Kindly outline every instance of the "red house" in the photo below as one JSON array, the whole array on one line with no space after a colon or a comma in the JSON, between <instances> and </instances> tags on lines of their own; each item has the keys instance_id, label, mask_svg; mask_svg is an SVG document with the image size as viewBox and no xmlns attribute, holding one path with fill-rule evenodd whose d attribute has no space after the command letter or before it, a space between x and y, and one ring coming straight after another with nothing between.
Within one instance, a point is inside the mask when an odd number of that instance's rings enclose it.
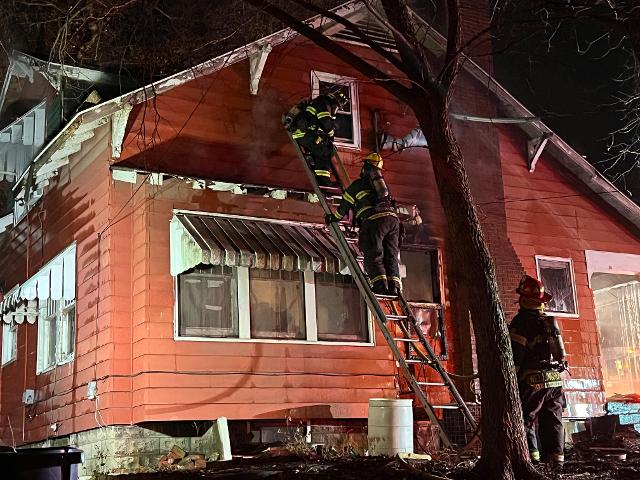
<instances>
[{"instance_id":1,"label":"red house","mask_svg":"<svg viewBox=\"0 0 640 480\"><path fill-rule=\"evenodd\" d=\"M347 65L287 29L145 87L79 111L57 131L46 132L47 102L43 102L44 117L32 109L0 129L0 171L13 172L3 180L16 194L0 224L0 280L4 286L0 391L0 437L3 444L73 443L86 450L85 472L152 464L176 442L195 452L217 439L202 433L219 417L227 417L233 442L278 440L281 425L301 426L310 441L361 440L370 398L399 396L398 368L349 275L343 275L304 172L280 123L281 114L292 104L333 84L343 85L352 102L341 114L338 148L350 175L356 176L364 156L374 149L373 113L392 135L402 136L417 125L407 108ZM514 314L515 288L523 272L540 278L555 297L548 309L559 318L573 372L565 381L568 420L601 414L605 395L637 391L640 338L636 336L640 303L640 209L543 124L535 119L523 123L473 122L478 119L534 117L479 66L469 60L459 82L454 103L456 134L462 145L477 206L496 266L505 309ZM401 253L405 293L425 321L449 371L470 375L475 365L464 273L454 271L449 260L455 253L455 239L445 239L445 225L427 148L385 154L385 176L398 202L419 208L424 224L413 229ZM374 61L374 53L350 39L349 32L318 18L313 25L345 43L362 57ZM370 20L350 2L339 11L366 27ZM15 67L4 82L28 81ZM39 72L35 60L22 69ZM43 140L34 147L34 132Z\"/></svg>"}]
</instances>

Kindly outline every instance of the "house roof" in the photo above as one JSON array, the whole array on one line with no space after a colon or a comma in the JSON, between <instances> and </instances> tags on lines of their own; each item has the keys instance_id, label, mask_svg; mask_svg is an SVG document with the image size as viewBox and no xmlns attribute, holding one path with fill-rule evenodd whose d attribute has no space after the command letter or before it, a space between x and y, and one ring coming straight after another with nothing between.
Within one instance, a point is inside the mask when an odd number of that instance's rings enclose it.
<instances>
[{"instance_id":1,"label":"house roof","mask_svg":"<svg viewBox=\"0 0 640 480\"><path fill-rule=\"evenodd\" d=\"M125 131L128 114L133 106L144 102L160 94L198 78L208 75L258 54L263 49L284 43L298 36L294 30L286 28L195 66L78 113L71 120L45 147L34 161L37 169L44 169L49 176L53 169L45 165L53 157L57 158L56 169L61 163L59 151L76 150L75 146L83 137L75 137L103 123L110 117L114 118L113 156L117 158L120 154L120 147ZM578 153L558 136L553 134L548 141L548 151L558 163L570 171L578 179L640 232L640 207L625 195L590 164ZM464 68L494 94L505 110L520 118L531 117L531 121L517 124L532 138L540 137L544 133L554 132L538 119L503 87L485 70L470 59L465 59ZM360 3L353 0L333 9L337 14L355 21L365 15L364 9ZM318 14L305 22L326 33L334 33L342 27ZM433 29L428 29L428 41L430 47L445 45L445 39ZM45 176L39 175L40 181L46 180Z\"/></svg>"}]
</instances>

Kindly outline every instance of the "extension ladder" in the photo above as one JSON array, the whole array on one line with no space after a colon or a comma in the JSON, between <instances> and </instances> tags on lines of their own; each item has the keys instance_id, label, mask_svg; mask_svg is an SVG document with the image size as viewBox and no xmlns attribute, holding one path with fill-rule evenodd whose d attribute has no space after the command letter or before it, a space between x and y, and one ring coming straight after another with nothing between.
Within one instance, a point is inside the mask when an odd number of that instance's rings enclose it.
<instances>
[{"instance_id":1,"label":"extension ladder","mask_svg":"<svg viewBox=\"0 0 640 480\"><path fill-rule=\"evenodd\" d=\"M432 424L437 426L442 443L445 448L453 447L436 414L436 410L449 409L460 410L473 431L478 430L475 419L432 348L411 310L410 306L401 293L397 296L377 295L371 290L368 280L360 264L354 255L338 223L333 221L328 227L336 242L339 250L352 275L359 290L375 319L377 325L386 340L403 375L417 401L425 411ZM319 185L298 144L292 137L290 132L285 128L322 207L326 214L331 214L332 210L323 190ZM441 405L432 405L427 398L427 388L440 387L448 389L454 403ZM413 372L425 373L429 368L437 372L440 382L420 381ZM334 156L346 183L350 180L335 148ZM404 345L404 354L399 346ZM337 189L325 189L329 191Z\"/></svg>"}]
</instances>

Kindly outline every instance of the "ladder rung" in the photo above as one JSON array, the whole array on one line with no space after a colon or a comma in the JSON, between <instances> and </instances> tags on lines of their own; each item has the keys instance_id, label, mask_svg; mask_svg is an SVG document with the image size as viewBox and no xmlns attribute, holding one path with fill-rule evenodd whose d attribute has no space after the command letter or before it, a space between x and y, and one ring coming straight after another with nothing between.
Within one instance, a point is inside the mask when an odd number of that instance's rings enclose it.
<instances>
[{"instance_id":1,"label":"ladder rung","mask_svg":"<svg viewBox=\"0 0 640 480\"><path fill-rule=\"evenodd\" d=\"M418 359L404 359L404 361L408 364L420 364L429 365L435 362L430 361L427 361Z\"/></svg>"},{"instance_id":2,"label":"ladder rung","mask_svg":"<svg viewBox=\"0 0 640 480\"><path fill-rule=\"evenodd\" d=\"M448 385L446 383L438 382L418 382L417 381L418 385L425 386L439 386L444 387Z\"/></svg>"},{"instance_id":3,"label":"ladder rung","mask_svg":"<svg viewBox=\"0 0 640 480\"><path fill-rule=\"evenodd\" d=\"M419 339L405 338L398 338L394 337L393 339L394 341L407 342L419 342Z\"/></svg>"},{"instance_id":4,"label":"ladder rung","mask_svg":"<svg viewBox=\"0 0 640 480\"><path fill-rule=\"evenodd\" d=\"M404 320L408 318L408 316L404 315L386 315L387 320L395 321Z\"/></svg>"},{"instance_id":5,"label":"ladder rung","mask_svg":"<svg viewBox=\"0 0 640 480\"><path fill-rule=\"evenodd\" d=\"M430 406L434 409L448 409L453 410L460 409L460 406L458 405L432 405Z\"/></svg>"},{"instance_id":6,"label":"ladder rung","mask_svg":"<svg viewBox=\"0 0 640 480\"><path fill-rule=\"evenodd\" d=\"M398 296L396 295L387 295L375 294L375 296L377 299L386 300L394 300L398 298Z\"/></svg>"}]
</instances>

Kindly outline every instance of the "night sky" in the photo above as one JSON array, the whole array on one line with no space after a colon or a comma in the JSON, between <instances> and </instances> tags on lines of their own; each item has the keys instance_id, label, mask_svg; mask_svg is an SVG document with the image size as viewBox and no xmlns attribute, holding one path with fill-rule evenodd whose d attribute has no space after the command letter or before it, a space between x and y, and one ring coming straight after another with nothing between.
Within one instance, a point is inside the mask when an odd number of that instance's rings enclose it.
<instances>
[{"instance_id":1,"label":"night sky","mask_svg":"<svg viewBox=\"0 0 640 480\"><path fill-rule=\"evenodd\" d=\"M619 99L633 91L634 82L629 80L631 56L624 41L617 35L594 21L566 22L553 36L538 26L531 29L529 38L508 48L506 52L495 56L496 73L500 82L525 105L543 120L549 127L602 172L612 164L611 157L615 150L609 150L611 132L623 127L625 122ZM640 169L636 166L631 173L615 182L618 187L633 198L636 202L640 201ZM497 43L499 51L505 43L522 38L522 30L517 28L501 37ZM616 174L629 169L636 159L618 165L604 174L611 180L615 178Z\"/></svg>"}]
</instances>

